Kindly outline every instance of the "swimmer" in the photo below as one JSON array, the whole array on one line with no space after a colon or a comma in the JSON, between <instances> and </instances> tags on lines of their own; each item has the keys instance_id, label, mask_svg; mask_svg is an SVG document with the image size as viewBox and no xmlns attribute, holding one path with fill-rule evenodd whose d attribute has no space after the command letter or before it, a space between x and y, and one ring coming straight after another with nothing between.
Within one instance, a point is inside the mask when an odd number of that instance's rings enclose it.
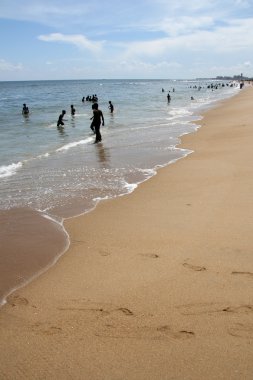
<instances>
[{"instance_id":1,"label":"swimmer","mask_svg":"<svg viewBox=\"0 0 253 380\"><path fill-rule=\"evenodd\" d=\"M71 115L74 116L76 111L73 105L71 105Z\"/></svg>"},{"instance_id":2,"label":"swimmer","mask_svg":"<svg viewBox=\"0 0 253 380\"><path fill-rule=\"evenodd\" d=\"M25 105L27 104L23 104L22 114L24 115L28 115L29 113L29 108Z\"/></svg>"},{"instance_id":3,"label":"swimmer","mask_svg":"<svg viewBox=\"0 0 253 380\"><path fill-rule=\"evenodd\" d=\"M64 125L63 118L66 113L65 109L64 111L63 109L62 112L59 116L57 124L57 127L62 126Z\"/></svg>"},{"instance_id":4,"label":"swimmer","mask_svg":"<svg viewBox=\"0 0 253 380\"><path fill-rule=\"evenodd\" d=\"M112 101L109 101L109 105L108 108L109 108L111 113L113 113L114 109L114 107L112 103L110 102Z\"/></svg>"}]
</instances>

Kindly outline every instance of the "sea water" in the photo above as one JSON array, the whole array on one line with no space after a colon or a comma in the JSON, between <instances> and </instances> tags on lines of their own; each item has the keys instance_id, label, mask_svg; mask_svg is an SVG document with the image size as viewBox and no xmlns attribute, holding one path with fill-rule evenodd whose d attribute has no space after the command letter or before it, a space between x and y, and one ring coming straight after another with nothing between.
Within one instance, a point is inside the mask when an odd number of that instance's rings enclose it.
<instances>
[{"instance_id":1,"label":"sea water","mask_svg":"<svg viewBox=\"0 0 253 380\"><path fill-rule=\"evenodd\" d=\"M28 208L62 225L63 219L90 211L102 200L130 193L142 182L155 175L158 168L172 163L190 153L187 149L179 148L180 136L196 131L197 127L194 122L201 119L200 113L220 100L231 96L239 90L238 86L225 81L205 80L67 80L59 81L0 82L0 211ZM99 109L103 112L105 123L101 128L102 142L94 145L95 136L90 128L92 113L92 101L82 101L83 97L95 94L98 98ZM63 128L57 128L58 116L64 108L66 111ZM26 103L30 111L29 116L22 116L23 103ZM70 108L72 103L76 110L75 116L71 116ZM115 107L112 115L108 106L110 100ZM171 102L166 101L168 92L171 97Z\"/></svg>"},{"instance_id":2,"label":"sea water","mask_svg":"<svg viewBox=\"0 0 253 380\"><path fill-rule=\"evenodd\" d=\"M225 85L216 90L208 89L209 81L124 80L80 80L78 81L42 81L20 82L0 82L0 209L27 206L56 216L67 217L76 212L81 213L93 207L97 200L127 193L135 188L137 184L154 174L158 166L163 166L187 154L187 150L177 148L180 136L195 130L194 121L200 118L199 114L203 108L222 98L232 95L238 88ZM99 107L104 114L105 126L101 128L103 140L101 144L94 145L94 136L90 128L90 119L92 115L91 102L82 102L82 97L94 94L98 96ZM63 128L56 128L57 120L62 109L66 109L65 124ZM24 117L21 112L23 103L29 105L30 113L28 117ZM108 107L109 99L114 105L114 113L110 114ZM76 108L76 116L70 116L70 104ZM170 90L171 102L167 103L167 94Z\"/></svg>"}]
</instances>

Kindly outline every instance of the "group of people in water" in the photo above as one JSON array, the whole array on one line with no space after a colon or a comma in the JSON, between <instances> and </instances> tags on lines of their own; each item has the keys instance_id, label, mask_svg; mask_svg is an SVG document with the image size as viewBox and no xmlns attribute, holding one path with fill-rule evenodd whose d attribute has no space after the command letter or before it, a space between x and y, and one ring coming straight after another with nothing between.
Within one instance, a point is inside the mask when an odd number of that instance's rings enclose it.
<instances>
[{"instance_id":1,"label":"group of people in water","mask_svg":"<svg viewBox=\"0 0 253 380\"><path fill-rule=\"evenodd\" d=\"M63 109L61 113L59 116L57 123L57 127L60 127L64 125L63 119L66 113L65 109L64 111ZM71 115L74 116L76 111L73 104L72 106L71 104Z\"/></svg>"},{"instance_id":2,"label":"group of people in water","mask_svg":"<svg viewBox=\"0 0 253 380\"><path fill-rule=\"evenodd\" d=\"M171 100L170 90L167 94L167 100L169 104ZM162 92L165 92L164 88L162 88ZM173 87L172 92L175 92L175 88L174 89Z\"/></svg>"},{"instance_id":3,"label":"group of people in water","mask_svg":"<svg viewBox=\"0 0 253 380\"><path fill-rule=\"evenodd\" d=\"M96 94L92 95L92 96L88 95L82 98L82 102L89 101L93 103L92 106L93 116L89 119L92 120L90 127L94 134L96 135L95 142L96 143L100 142L102 139L100 131L101 123L104 127L104 117L102 111L98 107L98 98ZM67 111L63 110L62 111L58 118L57 125L58 128L63 128L64 124L64 117ZM29 109L27 105L23 104L22 114L25 116L29 116ZM220 87L220 86L224 87L226 85L223 83L221 84L212 84L207 86L207 88L216 89ZM70 112L73 117L76 112L73 103L70 107ZM109 109L112 115L114 111L114 107L111 101L109 101ZM167 95L167 100L169 104L171 100L170 90ZM196 88L201 91L202 86L190 86L190 88ZM162 87L162 92L166 92L165 91ZM194 99L191 95L191 100L195 100ZM172 92L175 92L175 89L173 88ZM230 84L226 84L227 86ZM242 86L239 87L242 88Z\"/></svg>"},{"instance_id":4,"label":"group of people in water","mask_svg":"<svg viewBox=\"0 0 253 380\"><path fill-rule=\"evenodd\" d=\"M95 143L101 142L102 139L100 131L101 123L103 127L104 125L104 117L102 112L98 107L98 97L95 95L91 96L93 97L88 96L84 101L84 97L82 98L82 102L86 101L85 100L93 102L92 106L93 116L89 119L92 120L90 127L93 132L96 136L95 141ZM62 110L62 111L58 118L57 124L57 128L61 129L64 125L64 117L66 114L66 110ZM23 104L22 114L25 116L29 115L29 109L27 105ZM70 109L71 116L74 116L76 112L75 108L73 104L71 104ZM114 107L111 101L109 101L109 103L108 107L110 111L111 115L114 111Z\"/></svg>"},{"instance_id":5,"label":"group of people in water","mask_svg":"<svg viewBox=\"0 0 253 380\"><path fill-rule=\"evenodd\" d=\"M93 116L89 119L92 120L90 127L93 132L96 136L95 141L95 143L101 142L102 139L100 130L101 124L104 126L104 117L102 112L98 107L98 102L93 100L92 108L93 114ZM61 129L64 125L64 117L67 111L63 110L62 109L61 115L60 113L57 123L57 127ZM110 113L113 113L114 109L114 107L111 101L109 101L109 105L108 107L110 111ZM73 104L72 106L71 104L71 115L74 116L76 111ZM96 99L98 100L97 96L93 96L95 97L92 99ZM84 98L81 100L84 101Z\"/></svg>"},{"instance_id":6,"label":"group of people in water","mask_svg":"<svg viewBox=\"0 0 253 380\"><path fill-rule=\"evenodd\" d=\"M98 98L96 94L91 95L93 96L87 95L87 96L82 98L82 102L86 101L97 102L98 100Z\"/></svg>"}]
</instances>

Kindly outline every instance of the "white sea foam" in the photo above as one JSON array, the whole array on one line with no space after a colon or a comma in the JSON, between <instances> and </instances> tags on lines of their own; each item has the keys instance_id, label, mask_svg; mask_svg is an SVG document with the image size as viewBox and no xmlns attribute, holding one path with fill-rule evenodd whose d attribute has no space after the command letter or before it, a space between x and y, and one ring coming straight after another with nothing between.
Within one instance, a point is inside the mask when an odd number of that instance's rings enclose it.
<instances>
[{"instance_id":1,"label":"white sea foam","mask_svg":"<svg viewBox=\"0 0 253 380\"><path fill-rule=\"evenodd\" d=\"M41 215L41 216L61 226L62 228L63 226L63 221L62 217L59 221L58 219L60 218L53 217L48 214L46 214L42 211L40 209Z\"/></svg>"},{"instance_id":2,"label":"white sea foam","mask_svg":"<svg viewBox=\"0 0 253 380\"><path fill-rule=\"evenodd\" d=\"M18 169L22 167L22 163L20 162L16 163L13 163L9 165L6 165L0 166L0 178L8 177L14 175Z\"/></svg>"},{"instance_id":3,"label":"white sea foam","mask_svg":"<svg viewBox=\"0 0 253 380\"><path fill-rule=\"evenodd\" d=\"M185 108L175 108L173 109L169 112L169 116L170 115L174 117L182 117L191 115L194 114Z\"/></svg>"},{"instance_id":4,"label":"white sea foam","mask_svg":"<svg viewBox=\"0 0 253 380\"><path fill-rule=\"evenodd\" d=\"M86 139L75 142L70 143L65 145L60 148L57 149L56 152L60 152L70 150L68 149L74 148L80 145L86 144L92 141L93 141L94 138L93 137L90 137L86 138Z\"/></svg>"},{"instance_id":5,"label":"white sea foam","mask_svg":"<svg viewBox=\"0 0 253 380\"><path fill-rule=\"evenodd\" d=\"M76 117L89 116L89 114L85 113L76 113L75 116Z\"/></svg>"},{"instance_id":6,"label":"white sea foam","mask_svg":"<svg viewBox=\"0 0 253 380\"><path fill-rule=\"evenodd\" d=\"M125 184L124 188L127 189L127 193L130 193L134 191L138 186L138 184L133 184L125 183ZM122 195L124 195L123 193Z\"/></svg>"},{"instance_id":7,"label":"white sea foam","mask_svg":"<svg viewBox=\"0 0 253 380\"><path fill-rule=\"evenodd\" d=\"M50 156L50 153L47 152L47 153L40 155L37 157L38 159L42 158L46 158Z\"/></svg>"},{"instance_id":8,"label":"white sea foam","mask_svg":"<svg viewBox=\"0 0 253 380\"><path fill-rule=\"evenodd\" d=\"M54 128L56 127L56 122L52 123L48 125L46 126L50 128L51 128L55 127Z\"/></svg>"}]
</instances>

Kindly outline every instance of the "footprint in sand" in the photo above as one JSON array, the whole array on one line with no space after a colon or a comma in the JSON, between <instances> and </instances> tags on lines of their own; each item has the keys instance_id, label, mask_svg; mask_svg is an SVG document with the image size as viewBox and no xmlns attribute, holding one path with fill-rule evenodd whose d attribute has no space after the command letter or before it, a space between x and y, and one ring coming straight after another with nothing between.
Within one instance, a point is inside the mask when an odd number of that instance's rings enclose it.
<instances>
[{"instance_id":1,"label":"footprint in sand","mask_svg":"<svg viewBox=\"0 0 253 380\"><path fill-rule=\"evenodd\" d=\"M148 258L156 259L159 258L159 255L154 253L148 253L144 254L138 254L141 256Z\"/></svg>"},{"instance_id":2,"label":"footprint in sand","mask_svg":"<svg viewBox=\"0 0 253 380\"><path fill-rule=\"evenodd\" d=\"M123 307L116 309L117 312L117 310L122 312L124 314L128 316L134 315L134 314L131 310L127 308L121 308Z\"/></svg>"},{"instance_id":3,"label":"footprint in sand","mask_svg":"<svg viewBox=\"0 0 253 380\"><path fill-rule=\"evenodd\" d=\"M111 324L107 324L102 326L100 330L95 332L95 335L104 338L128 339L147 340L184 340L195 337L195 333L193 331L181 330L177 331L173 330L170 326L166 325L161 326L157 327L149 326L138 326L129 324L127 325Z\"/></svg>"},{"instance_id":4,"label":"footprint in sand","mask_svg":"<svg viewBox=\"0 0 253 380\"><path fill-rule=\"evenodd\" d=\"M102 256L107 256L111 255L111 253L107 251L103 250L99 250L99 254Z\"/></svg>"},{"instance_id":5,"label":"footprint in sand","mask_svg":"<svg viewBox=\"0 0 253 380\"><path fill-rule=\"evenodd\" d=\"M63 311L71 311L76 312L76 311L80 312L80 311L92 314L96 314L102 316L110 315L111 314L116 312L118 313L119 312L124 315L129 316L134 315L134 314L129 308L123 307L115 307L117 306L112 304L106 303L98 303L90 301L83 299L79 299L81 300L76 299L68 303L68 305L62 306L57 308L58 310Z\"/></svg>"},{"instance_id":6,"label":"footprint in sand","mask_svg":"<svg viewBox=\"0 0 253 380\"><path fill-rule=\"evenodd\" d=\"M249 339L253 339L253 325L251 324L248 325L240 323L237 323L232 327L228 329L228 330L229 335L231 335L235 337L245 338Z\"/></svg>"},{"instance_id":7,"label":"footprint in sand","mask_svg":"<svg viewBox=\"0 0 253 380\"><path fill-rule=\"evenodd\" d=\"M8 303L12 306L27 306L29 303L27 299L18 295L10 295L7 300Z\"/></svg>"},{"instance_id":8,"label":"footprint in sand","mask_svg":"<svg viewBox=\"0 0 253 380\"><path fill-rule=\"evenodd\" d=\"M178 339L182 340L183 339L187 339L191 338L195 336L195 334L193 331L181 330L177 331L173 331L169 326L165 325L165 326L158 327L157 330L158 331L167 336L174 339Z\"/></svg>"},{"instance_id":9,"label":"footprint in sand","mask_svg":"<svg viewBox=\"0 0 253 380\"><path fill-rule=\"evenodd\" d=\"M202 266L193 265L189 263L185 262L186 263L181 264L185 267L194 271L206 271L206 267Z\"/></svg>"},{"instance_id":10,"label":"footprint in sand","mask_svg":"<svg viewBox=\"0 0 253 380\"><path fill-rule=\"evenodd\" d=\"M206 314L215 313L222 310L222 305L215 303L197 303L195 304L190 304L180 305L176 307L182 315L199 315Z\"/></svg>"},{"instance_id":11,"label":"footprint in sand","mask_svg":"<svg viewBox=\"0 0 253 380\"><path fill-rule=\"evenodd\" d=\"M40 323L38 322L32 326L33 331L40 334L47 335L55 335L61 333L62 333L62 328L52 325L51 325L47 323Z\"/></svg>"},{"instance_id":12,"label":"footprint in sand","mask_svg":"<svg viewBox=\"0 0 253 380\"><path fill-rule=\"evenodd\" d=\"M246 272L242 271L234 271L230 273L233 275L242 275L247 276L253 278L253 274L252 272L244 271Z\"/></svg>"},{"instance_id":13,"label":"footprint in sand","mask_svg":"<svg viewBox=\"0 0 253 380\"><path fill-rule=\"evenodd\" d=\"M227 307L223 309L221 310L225 312L236 313L249 313L253 312L253 305L239 305L241 306L237 306L233 307L234 306Z\"/></svg>"},{"instance_id":14,"label":"footprint in sand","mask_svg":"<svg viewBox=\"0 0 253 380\"><path fill-rule=\"evenodd\" d=\"M184 315L200 315L204 314L221 313L249 313L253 312L253 306L251 305L229 306L222 306L221 304L215 303L201 303L197 304L193 304L181 305L177 306L177 308L183 316Z\"/></svg>"}]
</instances>

